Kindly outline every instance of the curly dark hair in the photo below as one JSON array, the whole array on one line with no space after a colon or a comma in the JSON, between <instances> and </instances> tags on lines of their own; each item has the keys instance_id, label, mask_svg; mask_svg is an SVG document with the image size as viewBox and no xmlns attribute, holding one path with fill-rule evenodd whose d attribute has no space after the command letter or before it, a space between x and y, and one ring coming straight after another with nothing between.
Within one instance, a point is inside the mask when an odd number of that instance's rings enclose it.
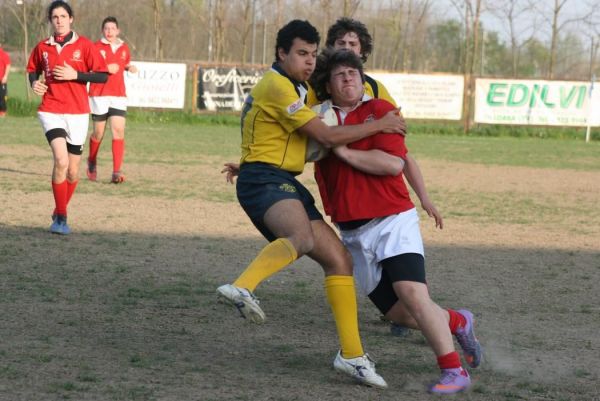
<instances>
[{"instance_id":1,"label":"curly dark hair","mask_svg":"<svg viewBox=\"0 0 600 401\"><path fill-rule=\"evenodd\" d=\"M347 50L338 50L328 47L321 52L317 58L316 67L309 81L309 83L313 89L319 101L328 100L331 96L327 91L326 86L330 79L332 70L339 66L344 66L357 69L360 73L363 84L365 80L362 61L355 53Z\"/></svg>"},{"instance_id":2,"label":"curly dark hair","mask_svg":"<svg viewBox=\"0 0 600 401\"><path fill-rule=\"evenodd\" d=\"M278 53L278 49L281 48L287 54L290 50L293 44L294 39L297 38L301 39L310 44L315 44L319 45L320 41L320 36L316 28L307 21L297 20L292 20L278 31L275 48L275 60L280 61Z\"/></svg>"},{"instance_id":3,"label":"curly dark hair","mask_svg":"<svg viewBox=\"0 0 600 401\"><path fill-rule=\"evenodd\" d=\"M66 10L69 17L74 17L74 15L71 7L67 2L60 0L56 0L51 3L48 8L47 15L48 21L52 21L52 14L54 10L58 8L62 8Z\"/></svg>"},{"instance_id":4,"label":"curly dark hair","mask_svg":"<svg viewBox=\"0 0 600 401\"><path fill-rule=\"evenodd\" d=\"M373 41L371 36L368 31L367 27L359 21L346 17L344 17L339 19L332 25L330 27L327 34L326 42L326 46L333 47L336 40L341 38L348 33L351 32L355 33L359 39L361 47L361 58L363 62L366 62L373 49Z\"/></svg>"}]
</instances>

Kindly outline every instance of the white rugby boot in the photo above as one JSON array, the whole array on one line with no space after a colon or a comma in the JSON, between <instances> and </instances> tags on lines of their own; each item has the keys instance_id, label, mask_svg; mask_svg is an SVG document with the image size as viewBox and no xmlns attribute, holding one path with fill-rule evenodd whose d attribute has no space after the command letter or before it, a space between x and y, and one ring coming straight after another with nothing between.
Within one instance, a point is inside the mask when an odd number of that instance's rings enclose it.
<instances>
[{"instance_id":1,"label":"white rugby boot","mask_svg":"<svg viewBox=\"0 0 600 401\"><path fill-rule=\"evenodd\" d=\"M226 284L217 288L217 293L221 301L234 305L239 311L243 318L249 318L253 323L262 324L266 319L266 317L259 305L259 300L248 290L244 288L240 288L230 284Z\"/></svg>"},{"instance_id":2,"label":"white rugby boot","mask_svg":"<svg viewBox=\"0 0 600 401\"><path fill-rule=\"evenodd\" d=\"M360 383L365 385L384 389L388 387L386 382L375 370L375 363L366 353L362 356L355 358L347 359L342 357L341 351L339 351L333 363L334 369L351 376Z\"/></svg>"}]
</instances>

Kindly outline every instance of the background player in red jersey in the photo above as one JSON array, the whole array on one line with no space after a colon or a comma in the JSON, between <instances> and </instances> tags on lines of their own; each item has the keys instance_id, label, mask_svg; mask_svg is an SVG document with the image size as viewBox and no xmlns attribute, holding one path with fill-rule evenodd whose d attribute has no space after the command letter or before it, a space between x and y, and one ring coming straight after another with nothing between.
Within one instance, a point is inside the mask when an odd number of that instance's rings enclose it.
<instances>
[{"instance_id":1,"label":"background player in red jersey","mask_svg":"<svg viewBox=\"0 0 600 401\"><path fill-rule=\"evenodd\" d=\"M342 241L352 255L354 263L354 274L358 288L368 296L386 318L404 323L421 330L433 350L442 373L440 379L429 388L431 392L447 394L465 390L470 386L470 377L462 367L452 340L453 333L463 349L467 363L476 368L481 361L481 347L474 334L472 313L466 310L443 309L430 299L425 279L424 252L418 222L418 215L401 174L408 156L403 136L380 133L334 149L334 153L316 163L316 176L325 210L340 229ZM347 126L376 120L395 107L388 102L365 95L362 63L356 54L346 51L327 50L319 56L316 69L311 81L317 94L327 94L340 124Z\"/></svg>"},{"instance_id":2,"label":"background player in red jersey","mask_svg":"<svg viewBox=\"0 0 600 401\"><path fill-rule=\"evenodd\" d=\"M9 54L2 49L0 43L0 117L4 117L6 115L7 107L6 101L7 91L7 84L10 67L11 62Z\"/></svg>"},{"instance_id":3,"label":"background player in red jersey","mask_svg":"<svg viewBox=\"0 0 600 401\"><path fill-rule=\"evenodd\" d=\"M112 143L113 167L111 182L120 184L125 178L120 169L123 161L125 143L124 139L127 102L124 78L124 71L137 72L137 68L130 64L130 50L126 43L119 38L120 31L116 17L109 16L102 21L102 29L103 37L95 44L108 65L109 77L105 84L91 83L89 93L93 124L93 132L90 138L87 171L88 178L95 182L97 178L97 170L96 163L97 155L104 133L107 121L109 121L113 137Z\"/></svg>"},{"instance_id":4,"label":"background player in red jersey","mask_svg":"<svg viewBox=\"0 0 600 401\"><path fill-rule=\"evenodd\" d=\"M57 0L50 4L47 15L53 29L52 35L38 43L31 53L27 67L30 83L34 92L43 98L38 110L38 116L53 154L52 186L55 202L55 209L52 215L53 222L50 228L51 233L67 235L71 232L67 222L67 206L77 186L79 164L87 133L90 108L86 86L88 82L105 82L108 77L106 64L90 40L79 35L70 29L74 18L70 5L62 0Z\"/></svg>"}]
</instances>

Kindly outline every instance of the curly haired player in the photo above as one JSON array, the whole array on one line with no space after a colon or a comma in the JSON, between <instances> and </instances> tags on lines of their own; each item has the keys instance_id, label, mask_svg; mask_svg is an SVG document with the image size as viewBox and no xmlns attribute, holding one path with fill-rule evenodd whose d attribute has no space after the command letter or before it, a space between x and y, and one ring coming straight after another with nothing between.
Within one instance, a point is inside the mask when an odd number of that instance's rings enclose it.
<instances>
[{"instance_id":1,"label":"curly haired player","mask_svg":"<svg viewBox=\"0 0 600 401\"><path fill-rule=\"evenodd\" d=\"M408 158L403 136L380 133L333 149L333 154L316 163L316 177L326 213L332 218L340 230L342 241L352 255L354 263L354 275L359 288L387 318L421 330L436 355L442 377L428 389L434 393L455 393L467 389L471 383L470 375L462 368L459 356L454 347L451 334L455 335L464 352L465 358L472 367L477 367L481 360L481 347L473 332L473 314L466 310L442 309L430 299L425 279L424 254L417 213L402 177L405 164L416 163ZM364 94L364 77L361 60L352 52L329 49L320 54L311 82L317 92L327 98L336 112L339 124L347 127L369 121L375 121L394 107L388 102Z\"/></svg>"}]
</instances>

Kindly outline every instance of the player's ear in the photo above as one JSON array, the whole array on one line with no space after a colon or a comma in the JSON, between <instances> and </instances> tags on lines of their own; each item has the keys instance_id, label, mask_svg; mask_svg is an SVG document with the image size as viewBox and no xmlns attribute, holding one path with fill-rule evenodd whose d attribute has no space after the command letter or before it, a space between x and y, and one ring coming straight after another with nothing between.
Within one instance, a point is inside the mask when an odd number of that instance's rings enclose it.
<instances>
[{"instance_id":1,"label":"player's ear","mask_svg":"<svg viewBox=\"0 0 600 401\"><path fill-rule=\"evenodd\" d=\"M283 48L282 47L278 47L280 48L277 48L277 52L279 61L284 61L287 54Z\"/></svg>"},{"instance_id":2,"label":"player's ear","mask_svg":"<svg viewBox=\"0 0 600 401\"><path fill-rule=\"evenodd\" d=\"M326 82L325 87L326 91L330 96L331 94L330 86L329 82Z\"/></svg>"}]
</instances>

